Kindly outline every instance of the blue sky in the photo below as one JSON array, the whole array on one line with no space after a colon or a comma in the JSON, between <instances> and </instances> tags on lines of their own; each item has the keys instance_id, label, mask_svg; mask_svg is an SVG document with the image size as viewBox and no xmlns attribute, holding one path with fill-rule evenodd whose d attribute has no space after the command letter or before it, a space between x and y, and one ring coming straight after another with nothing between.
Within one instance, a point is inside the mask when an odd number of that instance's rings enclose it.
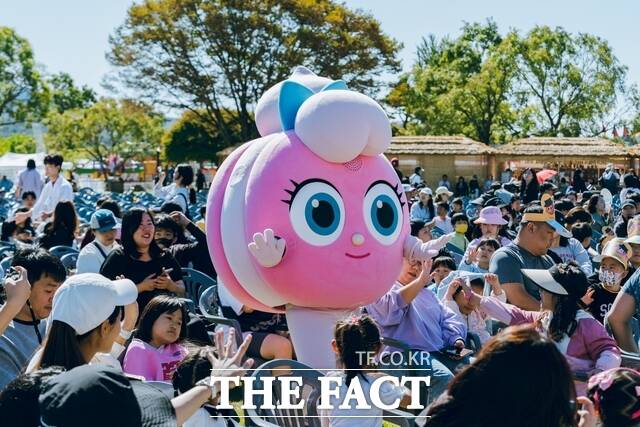
<instances>
[{"instance_id":1,"label":"blue sky","mask_svg":"<svg viewBox=\"0 0 640 427\"><path fill-rule=\"evenodd\" d=\"M640 84L640 32L637 27L640 22L640 2L635 0L582 0L537 0L533 1L465 0L346 0L347 6L368 10L380 21L385 32L405 44L401 56L405 69L412 64L416 46L424 34L433 33L440 37L449 34L456 35L463 22L483 21L492 16L504 33L511 27L524 32L538 24L564 27L571 32L590 32L608 40L621 62L629 67L629 79ZM65 71L80 83L89 85L103 94L100 83L104 74L111 70L104 56L108 46L108 37L112 30L123 21L131 0L0 0L0 25L12 27L31 42L38 62L51 72Z\"/></svg>"}]
</instances>

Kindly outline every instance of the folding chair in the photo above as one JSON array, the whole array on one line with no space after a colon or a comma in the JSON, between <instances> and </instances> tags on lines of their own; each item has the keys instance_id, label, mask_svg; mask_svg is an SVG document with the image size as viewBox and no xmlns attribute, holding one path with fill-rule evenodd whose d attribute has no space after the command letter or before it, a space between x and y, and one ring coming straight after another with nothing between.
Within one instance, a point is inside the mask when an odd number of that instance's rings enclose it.
<instances>
[{"instance_id":1,"label":"folding chair","mask_svg":"<svg viewBox=\"0 0 640 427\"><path fill-rule=\"evenodd\" d=\"M79 254L77 253L67 253L60 258L60 260L68 272L76 268L77 261Z\"/></svg>"},{"instance_id":2,"label":"folding chair","mask_svg":"<svg viewBox=\"0 0 640 427\"><path fill-rule=\"evenodd\" d=\"M5 274L10 267L12 262L12 256L7 256L9 257L6 257L0 261L0 266Z\"/></svg>"},{"instance_id":3,"label":"folding chair","mask_svg":"<svg viewBox=\"0 0 640 427\"><path fill-rule=\"evenodd\" d=\"M300 387L299 399L291 399L294 405L304 399L305 403L302 409L284 410L277 407L281 395L279 382L274 381L272 389L273 402L277 409L263 409L263 400L261 396L256 397L254 403L258 409L248 409L247 412L252 422L259 426L272 427L320 427L321 423L316 409L320 395L320 383L319 378L325 375L295 360L277 359L265 363L256 369L251 375L255 378L254 389L263 389L262 377L271 377L277 368L286 369L286 374L281 371L279 376L288 376L301 377L303 383Z\"/></svg>"},{"instance_id":4,"label":"folding chair","mask_svg":"<svg viewBox=\"0 0 640 427\"><path fill-rule=\"evenodd\" d=\"M55 246L51 248L50 247L49 251L52 255L61 258L65 255L70 253L74 253L78 254L78 250L68 246Z\"/></svg>"},{"instance_id":5,"label":"folding chair","mask_svg":"<svg viewBox=\"0 0 640 427\"><path fill-rule=\"evenodd\" d=\"M216 286L216 281L206 274L194 269L188 268L182 268L183 275L183 279L185 286L187 298L191 299L195 304L199 304L200 297L207 288Z\"/></svg>"}]
</instances>

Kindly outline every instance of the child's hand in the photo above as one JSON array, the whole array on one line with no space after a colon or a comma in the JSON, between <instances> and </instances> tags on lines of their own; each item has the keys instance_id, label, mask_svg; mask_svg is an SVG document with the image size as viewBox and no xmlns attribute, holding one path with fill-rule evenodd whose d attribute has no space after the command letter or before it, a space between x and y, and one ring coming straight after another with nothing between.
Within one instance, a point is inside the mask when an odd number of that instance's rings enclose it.
<instances>
[{"instance_id":1,"label":"child's hand","mask_svg":"<svg viewBox=\"0 0 640 427\"><path fill-rule=\"evenodd\" d=\"M501 295L503 292L498 276L496 274L488 273L486 274L485 275L485 281L491 286L493 294L497 296L497 295Z\"/></svg>"},{"instance_id":2,"label":"child's hand","mask_svg":"<svg viewBox=\"0 0 640 427\"><path fill-rule=\"evenodd\" d=\"M469 250L466 261L464 261L468 264L474 264L477 262L478 254L478 248L474 248Z\"/></svg>"},{"instance_id":3,"label":"child's hand","mask_svg":"<svg viewBox=\"0 0 640 427\"><path fill-rule=\"evenodd\" d=\"M235 330L230 329L226 344L224 341L224 333L221 329L215 333L215 348L217 356L212 352L207 353L207 357L212 365L211 374L212 377L224 377L243 376L246 370L250 368L253 364L253 359L247 359L243 364L242 360L247 350L252 338L249 333L240 346L236 351Z\"/></svg>"},{"instance_id":4,"label":"child's hand","mask_svg":"<svg viewBox=\"0 0 640 427\"><path fill-rule=\"evenodd\" d=\"M474 310L479 307L481 299L481 297L474 292L473 291L469 285L463 282L461 285L463 290L464 295L467 302L471 307Z\"/></svg>"},{"instance_id":5,"label":"child's hand","mask_svg":"<svg viewBox=\"0 0 640 427\"><path fill-rule=\"evenodd\" d=\"M582 405L582 408L577 411L579 418L579 422L578 427L597 427L598 416L594 407L593 402L586 397L581 396L577 398L577 402Z\"/></svg>"},{"instance_id":6,"label":"child's hand","mask_svg":"<svg viewBox=\"0 0 640 427\"><path fill-rule=\"evenodd\" d=\"M428 259L428 260L422 262L422 268L420 276L417 279L421 281L421 283L425 285L429 282L432 277L431 271L432 263L432 259Z\"/></svg>"},{"instance_id":7,"label":"child's hand","mask_svg":"<svg viewBox=\"0 0 640 427\"><path fill-rule=\"evenodd\" d=\"M449 285L446 292L445 296L445 300L453 300L453 297L456 292L462 285L462 280L459 278L455 278Z\"/></svg>"},{"instance_id":8,"label":"child's hand","mask_svg":"<svg viewBox=\"0 0 640 427\"><path fill-rule=\"evenodd\" d=\"M586 293L581 299L585 306L590 306L594 301L595 289L591 288L589 288Z\"/></svg>"}]
</instances>

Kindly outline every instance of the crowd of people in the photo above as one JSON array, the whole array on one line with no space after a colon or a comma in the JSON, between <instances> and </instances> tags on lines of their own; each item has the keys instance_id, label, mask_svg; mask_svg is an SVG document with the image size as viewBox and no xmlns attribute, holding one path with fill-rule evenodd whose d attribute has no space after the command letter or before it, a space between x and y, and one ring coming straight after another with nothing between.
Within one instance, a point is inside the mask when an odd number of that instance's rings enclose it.
<instances>
[{"instance_id":1,"label":"crowd of people","mask_svg":"<svg viewBox=\"0 0 640 427\"><path fill-rule=\"evenodd\" d=\"M404 366L416 375L430 374L431 384L420 389L420 400L428 409L413 413L418 426L631 426L640 424L640 372L625 366L639 360L637 319L640 315L640 212L640 182L633 172L621 174L608 167L596 186L588 182L577 169L571 181L553 178L542 180L530 168L500 181L458 178L453 186L445 174L432 191L423 178L421 167L405 178L395 158L392 164L403 183L410 214L410 233L424 242L436 241L440 252L427 262L405 258L400 274L385 294L336 324L333 343L338 370L329 374L345 377L338 395L347 395L354 377L368 383L382 373L401 375L391 354L401 346ZM220 315L235 321L241 330L230 329L227 337L210 322L186 290L184 269L194 269L215 280L202 219L196 222L195 188L204 185L189 164L176 165L170 183L160 174L152 192L161 203L157 210L143 204L123 210L118 202L106 195L97 199L89 221L83 225L76 211L74 190L61 172L62 156L47 155L44 181L31 160L11 190L20 202L2 223L2 241L12 248L10 267L5 271L0 318L0 420L10 426L83 425L100 413L98 425L154 425L223 426L239 420L237 414L213 409L221 390L207 381L210 376L246 375L252 364L275 359L296 359L284 315L261 312L243 304L219 286ZM382 409L365 412L351 405L322 413L322 426L382 425ZM381 399L407 406L411 394L405 387L386 387ZM53 249L63 247L77 252L75 265L65 265ZM159 381L172 388L171 397L152 386ZM375 366L357 355L375 353ZM235 334L243 334L237 347Z\"/></svg>"}]
</instances>

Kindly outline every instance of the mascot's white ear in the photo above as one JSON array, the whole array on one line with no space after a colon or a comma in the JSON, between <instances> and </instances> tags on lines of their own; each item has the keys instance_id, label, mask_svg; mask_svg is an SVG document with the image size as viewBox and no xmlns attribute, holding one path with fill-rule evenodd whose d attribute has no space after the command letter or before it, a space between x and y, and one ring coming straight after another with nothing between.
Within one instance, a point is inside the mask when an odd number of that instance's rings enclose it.
<instances>
[{"instance_id":1,"label":"mascot's white ear","mask_svg":"<svg viewBox=\"0 0 640 427\"><path fill-rule=\"evenodd\" d=\"M258 101L255 112L256 124L260 135L264 136L282 131L279 108L279 98L283 82L279 82L264 93ZM297 66L293 71L291 75L287 80L296 82L311 90L314 93L318 92L327 86L337 83L327 78L318 76L307 68L302 66Z\"/></svg>"}]
</instances>

